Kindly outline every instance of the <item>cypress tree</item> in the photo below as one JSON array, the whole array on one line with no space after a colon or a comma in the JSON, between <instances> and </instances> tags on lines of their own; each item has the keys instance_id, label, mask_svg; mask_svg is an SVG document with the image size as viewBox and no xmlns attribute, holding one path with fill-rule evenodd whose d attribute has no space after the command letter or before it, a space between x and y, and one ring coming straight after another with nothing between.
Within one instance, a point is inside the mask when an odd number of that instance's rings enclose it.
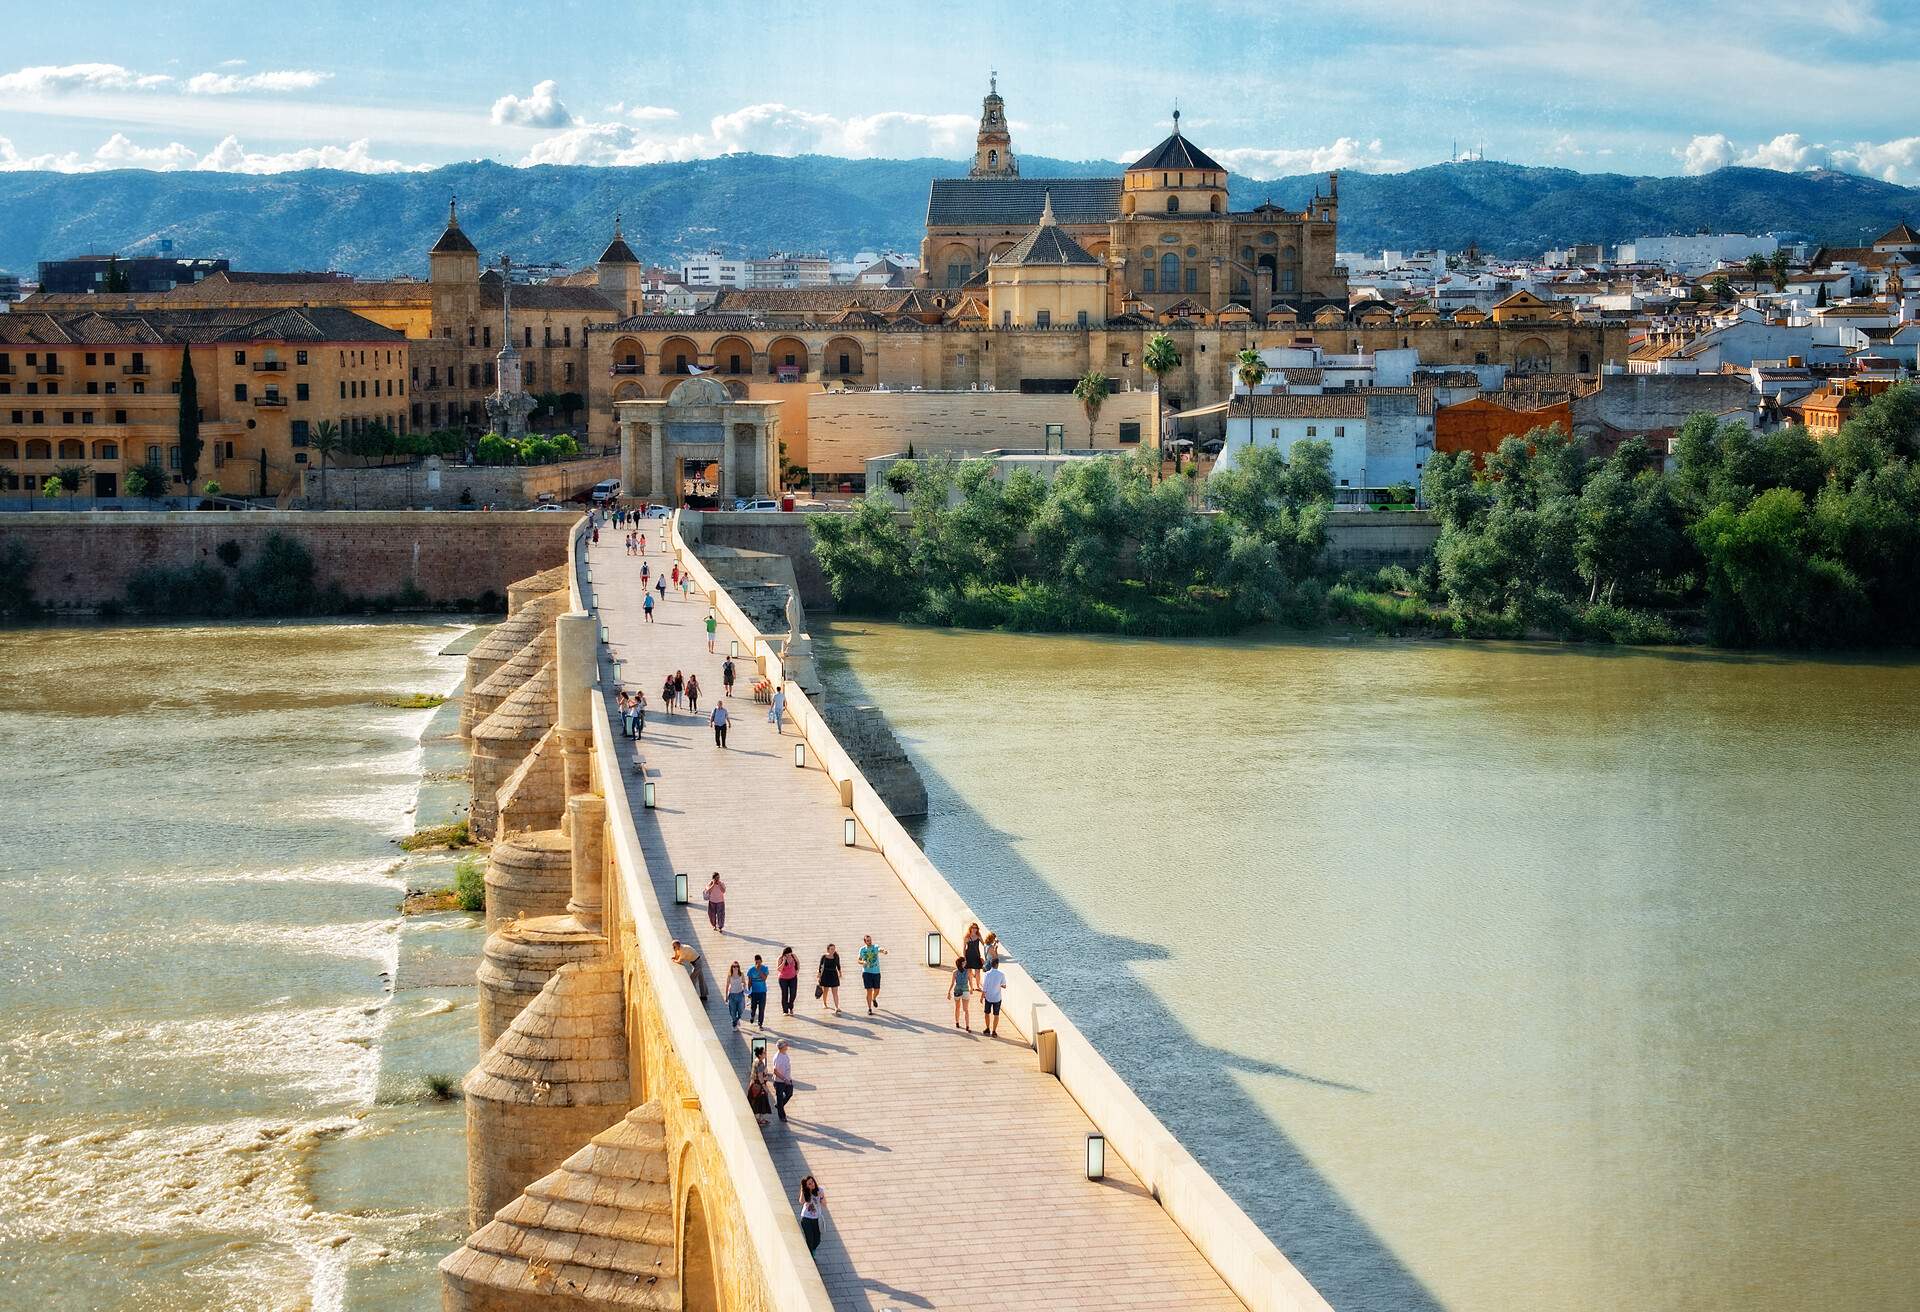
<instances>
[{"instance_id":1,"label":"cypress tree","mask_svg":"<svg viewBox=\"0 0 1920 1312\"><path fill-rule=\"evenodd\" d=\"M180 470L190 489L197 475L197 464L203 445L199 435L200 420L197 399L197 385L191 359L190 344L186 344L183 349L179 394L179 413L178 428L180 455Z\"/></svg>"}]
</instances>

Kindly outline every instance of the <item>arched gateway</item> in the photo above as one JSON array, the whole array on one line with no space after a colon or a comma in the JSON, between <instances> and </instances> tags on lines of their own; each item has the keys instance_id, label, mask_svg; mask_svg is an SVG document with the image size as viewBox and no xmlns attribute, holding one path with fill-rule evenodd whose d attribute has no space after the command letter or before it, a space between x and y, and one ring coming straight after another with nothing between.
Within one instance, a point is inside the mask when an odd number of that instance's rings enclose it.
<instances>
[{"instance_id":1,"label":"arched gateway","mask_svg":"<svg viewBox=\"0 0 1920 1312\"><path fill-rule=\"evenodd\" d=\"M686 471L717 463L720 472L711 493L724 508L733 498L775 496L778 475L779 401L736 398L719 380L697 375L680 382L665 399L616 400L614 407L621 438L621 478L625 497L681 505L687 497Z\"/></svg>"}]
</instances>

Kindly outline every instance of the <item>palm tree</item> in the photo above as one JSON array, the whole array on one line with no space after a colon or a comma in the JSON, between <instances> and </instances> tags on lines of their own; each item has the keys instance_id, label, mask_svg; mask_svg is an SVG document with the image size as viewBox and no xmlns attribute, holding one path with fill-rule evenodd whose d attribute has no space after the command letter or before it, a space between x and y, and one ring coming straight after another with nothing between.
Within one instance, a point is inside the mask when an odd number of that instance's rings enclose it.
<instances>
[{"instance_id":1,"label":"palm tree","mask_svg":"<svg viewBox=\"0 0 1920 1312\"><path fill-rule=\"evenodd\" d=\"M1089 423L1089 448L1095 447L1094 428L1098 413L1111 391L1110 381L1104 373L1096 369L1090 369L1076 381L1072 394L1081 402Z\"/></svg>"},{"instance_id":2,"label":"palm tree","mask_svg":"<svg viewBox=\"0 0 1920 1312\"><path fill-rule=\"evenodd\" d=\"M1246 388L1249 394L1263 381L1267 373L1267 369L1258 352L1251 346L1240 351L1236 357L1235 376Z\"/></svg>"},{"instance_id":3,"label":"palm tree","mask_svg":"<svg viewBox=\"0 0 1920 1312\"><path fill-rule=\"evenodd\" d=\"M1769 274L1769 266L1766 257L1754 252L1748 256L1745 262L1745 269L1750 278L1756 282Z\"/></svg>"},{"instance_id":4,"label":"palm tree","mask_svg":"<svg viewBox=\"0 0 1920 1312\"><path fill-rule=\"evenodd\" d=\"M1156 415L1161 414L1161 404L1158 398L1162 389L1165 375L1179 367L1181 358L1171 338L1166 333L1156 333L1148 342L1143 353L1142 364L1155 377Z\"/></svg>"},{"instance_id":5,"label":"palm tree","mask_svg":"<svg viewBox=\"0 0 1920 1312\"><path fill-rule=\"evenodd\" d=\"M322 420L315 427L309 439L311 447L321 456L322 502L327 505L327 470L329 457L342 449L342 439L338 423L332 420Z\"/></svg>"}]
</instances>

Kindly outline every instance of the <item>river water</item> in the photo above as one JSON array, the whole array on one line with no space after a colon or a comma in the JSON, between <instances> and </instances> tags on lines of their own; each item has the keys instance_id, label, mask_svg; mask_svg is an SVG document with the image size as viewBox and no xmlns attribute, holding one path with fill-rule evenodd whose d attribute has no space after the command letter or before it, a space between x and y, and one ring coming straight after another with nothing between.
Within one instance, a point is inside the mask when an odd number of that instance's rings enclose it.
<instances>
[{"instance_id":1,"label":"river water","mask_svg":"<svg viewBox=\"0 0 1920 1312\"><path fill-rule=\"evenodd\" d=\"M0 1309L397 1309L438 1305L434 1265L465 1233L461 1108L426 1093L425 1074L461 1075L473 1061L470 955L479 940L472 916L398 918L404 884L444 882L446 857L403 861L393 839L414 829L429 725L441 733L452 713L383 707L383 695L452 690L463 662L441 652L463 632L459 625L394 623L25 629L0 632L0 939L0 982Z\"/></svg>"},{"instance_id":2,"label":"river water","mask_svg":"<svg viewBox=\"0 0 1920 1312\"><path fill-rule=\"evenodd\" d=\"M1259 640L1189 643L1014 636L834 623L821 650L831 690L881 705L927 777L933 812L920 829L926 850L1181 1137L1340 1310L1803 1309L1861 1312L1920 1306L1920 970L1920 667L1905 664L1473 644Z\"/></svg>"}]
</instances>

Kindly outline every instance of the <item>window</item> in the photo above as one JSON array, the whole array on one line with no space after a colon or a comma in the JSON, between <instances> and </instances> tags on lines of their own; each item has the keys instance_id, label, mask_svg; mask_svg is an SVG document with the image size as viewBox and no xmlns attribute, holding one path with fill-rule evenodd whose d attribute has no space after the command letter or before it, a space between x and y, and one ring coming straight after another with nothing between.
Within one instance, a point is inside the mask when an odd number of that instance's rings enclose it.
<instances>
[{"instance_id":1,"label":"window","mask_svg":"<svg viewBox=\"0 0 1920 1312\"><path fill-rule=\"evenodd\" d=\"M972 275L970 262L950 262L947 269L946 285L950 287L958 287L969 281Z\"/></svg>"},{"instance_id":2,"label":"window","mask_svg":"<svg viewBox=\"0 0 1920 1312\"><path fill-rule=\"evenodd\" d=\"M1138 444L1141 439L1141 425L1134 421L1122 421L1119 425L1119 434L1118 439L1121 444Z\"/></svg>"},{"instance_id":3,"label":"window","mask_svg":"<svg viewBox=\"0 0 1920 1312\"><path fill-rule=\"evenodd\" d=\"M1002 328L1011 328L1013 325L1013 318L1011 310L1003 310Z\"/></svg>"},{"instance_id":4,"label":"window","mask_svg":"<svg viewBox=\"0 0 1920 1312\"><path fill-rule=\"evenodd\" d=\"M573 362L569 362L564 365L564 381L569 382L574 381L574 374L575 366Z\"/></svg>"},{"instance_id":5,"label":"window","mask_svg":"<svg viewBox=\"0 0 1920 1312\"><path fill-rule=\"evenodd\" d=\"M1345 425L1337 425L1334 429L1334 435L1336 438L1345 436Z\"/></svg>"},{"instance_id":6,"label":"window","mask_svg":"<svg viewBox=\"0 0 1920 1312\"><path fill-rule=\"evenodd\" d=\"M1180 262L1178 254L1174 252L1167 252L1160 259L1160 279L1163 290L1167 292L1178 292L1180 285Z\"/></svg>"},{"instance_id":7,"label":"window","mask_svg":"<svg viewBox=\"0 0 1920 1312\"><path fill-rule=\"evenodd\" d=\"M533 330L531 326L524 327L524 347L530 349L533 344Z\"/></svg>"},{"instance_id":8,"label":"window","mask_svg":"<svg viewBox=\"0 0 1920 1312\"><path fill-rule=\"evenodd\" d=\"M1306 436L1310 438L1317 436L1317 426L1309 425L1306 429Z\"/></svg>"},{"instance_id":9,"label":"window","mask_svg":"<svg viewBox=\"0 0 1920 1312\"><path fill-rule=\"evenodd\" d=\"M543 347L551 347L553 343L553 337L551 325L543 325Z\"/></svg>"},{"instance_id":10,"label":"window","mask_svg":"<svg viewBox=\"0 0 1920 1312\"><path fill-rule=\"evenodd\" d=\"M483 346L491 349L491 329L490 325L484 325L482 331Z\"/></svg>"},{"instance_id":11,"label":"window","mask_svg":"<svg viewBox=\"0 0 1920 1312\"><path fill-rule=\"evenodd\" d=\"M243 350L235 350L233 353L233 363L236 365L244 365L246 362L246 352Z\"/></svg>"},{"instance_id":12,"label":"window","mask_svg":"<svg viewBox=\"0 0 1920 1312\"><path fill-rule=\"evenodd\" d=\"M89 352L85 354L85 364L89 366L94 366L97 362L97 358L96 353Z\"/></svg>"},{"instance_id":13,"label":"window","mask_svg":"<svg viewBox=\"0 0 1920 1312\"><path fill-rule=\"evenodd\" d=\"M75 422L75 412L71 411L62 411L62 423L70 425Z\"/></svg>"},{"instance_id":14,"label":"window","mask_svg":"<svg viewBox=\"0 0 1920 1312\"><path fill-rule=\"evenodd\" d=\"M1295 272L1291 267L1281 271L1281 290L1285 292L1291 292L1295 290Z\"/></svg>"},{"instance_id":15,"label":"window","mask_svg":"<svg viewBox=\"0 0 1920 1312\"><path fill-rule=\"evenodd\" d=\"M158 464L161 459L161 447L157 444L151 444L147 446L146 454L146 458L149 463Z\"/></svg>"},{"instance_id":16,"label":"window","mask_svg":"<svg viewBox=\"0 0 1920 1312\"><path fill-rule=\"evenodd\" d=\"M1051 320L1050 311L1042 309L1037 311L1035 321L1036 327L1043 328L1047 328L1051 326Z\"/></svg>"},{"instance_id":17,"label":"window","mask_svg":"<svg viewBox=\"0 0 1920 1312\"><path fill-rule=\"evenodd\" d=\"M1122 352L1120 363L1123 368L1131 366L1131 352Z\"/></svg>"},{"instance_id":18,"label":"window","mask_svg":"<svg viewBox=\"0 0 1920 1312\"><path fill-rule=\"evenodd\" d=\"M88 394L98 394L99 390L99 385L97 381L89 380L86 389Z\"/></svg>"},{"instance_id":19,"label":"window","mask_svg":"<svg viewBox=\"0 0 1920 1312\"><path fill-rule=\"evenodd\" d=\"M563 326L563 345L571 347L571 326Z\"/></svg>"},{"instance_id":20,"label":"window","mask_svg":"<svg viewBox=\"0 0 1920 1312\"><path fill-rule=\"evenodd\" d=\"M469 347L477 345L476 334L476 329L473 325L469 324L467 330L467 338Z\"/></svg>"},{"instance_id":21,"label":"window","mask_svg":"<svg viewBox=\"0 0 1920 1312\"><path fill-rule=\"evenodd\" d=\"M1155 270L1150 266L1143 270L1142 279L1142 290L1150 294L1156 290L1155 277Z\"/></svg>"},{"instance_id":22,"label":"window","mask_svg":"<svg viewBox=\"0 0 1920 1312\"><path fill-rule=\"evenodd\" d=\"M290 424L290 437L291 445L296 448L302 448L308 445L310 432L308 420L296 419Z\"/></svg>"},{"instance_id":23,"label":"window","mask_svg":"<svg viewBox=\"0 0 1920 1312\"><path fill-rule=\"evenodd\" d=\"M113 381L108 381L105 386L105 393L110 395L117 394L117 382Z\"/></svg>"},{"instance_id":24,"label":"window","mask_svg":"<svg viewBox=\"0 0 1920 1312\"><path fill-rule=\"evenodd\" d=\"M1089 327L1089 316L1087 311L1082 310L1077 312L1076 319L1076 326L1083 329Z\"/></svg>"},{"instance_id":25,"label":"window","mask_svg":"<svg viewBox=\"0 0 1920 1312\"><path fill-rule=\"evenodd\" d=\"M296 400L303 402L310 400L310 391L308 382L298 382L296 385Z\"/></svg>"},{"instance_id":26,"label":"window","mask_svg":"<svg viewBox=\"0 0 1920 1312\"><path fill-rule=\"evenodd\" d=\"M106 365L111 366L116 363L116 353L112 352L106 352L103 358ZM136 363L141 357L141 353L133 353Z\"/></svg>"},{"instance_id":27,"label":"window","mask_svg":"<svg viewBox=\"0 0 1920 1312\"><path fill-rule=\"evenodd\" d=\"M82 411L82 417L81 422L88 425L95 423L95 412L91 410Z\"/></svg>"},{"instance_id":28,"label":"window","mask_svg":"<svg viewBox=\"0 0 1920 1312\"><path fill-rule=\"evenodd\" d=\"M123 425L128 422L127 416L128 412L124 409L115 409L113 423Z\"/></svg>"},{"instance_id":29,"label":"window","mask_svg":"<svg viewBox=\"0 0 1920 1312\"><path fill-rule=\"evenodd\" d=\"M1169 196L1167 201L1166 212L1171 213L1177 213L1180 209L1179 196Z\"/></svg>"},{"instance_id":30,"label":"window","mask_svg":"<svg viewBox=\"0 0 1920 1312\"><path fill-rule=\"evenodd\" d=\"M338 383L339 391L339 399L345 399L347 394L346 389L346 382L343 380Z\"/></svg>"},{"instance_id":31,"label":"window","mask_svg":"<svg viewBox=\"0 0 1920 1312\"><path fill-rule=\"evenodd\" d=\"M296 364L304 366L308 363L308 352L305 350L296 350Z\"/></svg>"},{"instance_id":32,"label":"window","mask_svg":"<svg viewBox=\"0 0 1920 1312\"><path fill-rule=\"evenodd\" d=\"M1185 269L1185 290L1190 293L1197 291L1197 267L1190 265Z\"/></svg>"},{"instance_id":33,"label":"window","mask_svg":"<svg viewBox=\"0 0 1920 1312\"><path fill-rule=\"evenodd\" d=\"M233 385L233 400L240 402L245 402L248 398L248 385L244 383L237 383Z\"/></svg>"},{"instance_id":34,"label":"window","mask_svg":"<svg viewBox=\"0 0 1920 1312\"><path fill-rule=\"evenodd\" d=\"M478 371L476 366L470 364L467 367L467 387L474 388L478 386Z\"/></svg>"}]
</instances>

